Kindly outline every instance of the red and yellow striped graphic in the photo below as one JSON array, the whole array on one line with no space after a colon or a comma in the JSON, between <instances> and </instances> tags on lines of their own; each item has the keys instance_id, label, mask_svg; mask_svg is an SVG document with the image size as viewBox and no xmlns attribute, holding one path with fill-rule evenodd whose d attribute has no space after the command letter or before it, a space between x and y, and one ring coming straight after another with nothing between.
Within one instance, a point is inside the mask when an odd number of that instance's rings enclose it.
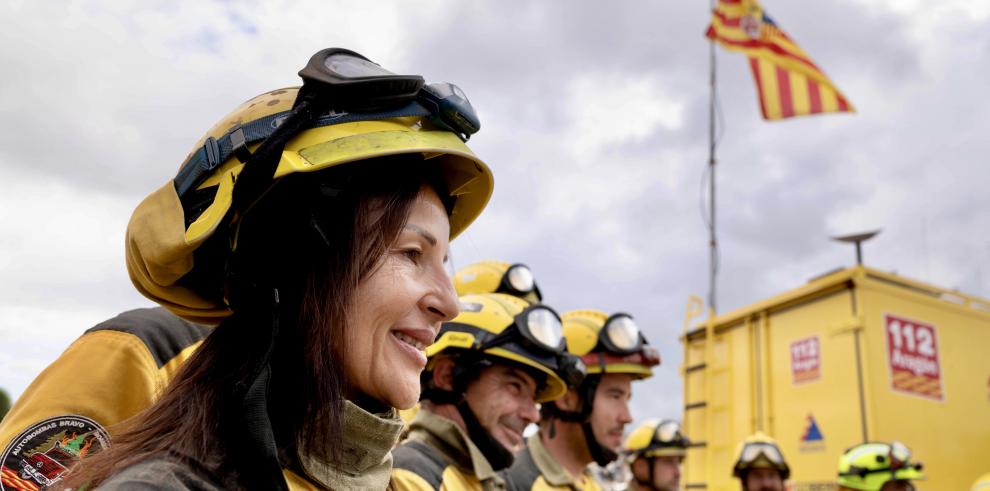
<instances>
[{"instance_id":1,"label":"red and yellow striped graphic","mask_svg":"<svg viewBox=\"0 0 990 491\"><path fill-rule=\"evenodd\" d=\"M901 370L896 368L892 370L893 389L895 389L938 400L942 400L943 396L941 382L940 378L935 378L923 375L915 375L911 372L907 370Z\"/></svg>"},{"instance_id":2,"label":"red and yellow striped graphic","mask_svg":"<svg viewBox=\"0 0 990 491\"><path fill-rule=\"evenodd\" d=\"M719 0L706 36L717 41L728 50L742 53L748 56L757 87L763 117L769 121L797 116L831 112L854 112L853 107L803 50L767 16L756 0Z\"/></svg>"},{"instance_id":3,"label":"red and yellow striped graphic","mask_svg":"<svg viewBox=\"0 0 990 491\"><path fill-rule=\"evenodd\" d=\"M23 491L39 491L39 486L32 482L22 479L17 472L5 466L0 467L0 480L2 482L4 489Z\"/></svg>"}]
</instances>

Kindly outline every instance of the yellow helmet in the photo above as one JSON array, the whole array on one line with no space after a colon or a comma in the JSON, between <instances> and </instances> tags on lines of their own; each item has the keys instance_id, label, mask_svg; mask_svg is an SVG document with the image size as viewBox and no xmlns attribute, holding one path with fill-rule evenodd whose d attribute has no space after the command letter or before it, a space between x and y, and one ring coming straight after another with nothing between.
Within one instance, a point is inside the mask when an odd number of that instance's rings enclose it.
<instances>
[{"instance_id":1,"label":"yellow helmet","mask_svg":"<svg viewBox=\"0 0 990 491\"><path fill-rule=\"evenodd\" d=\"M531 305L521 299L507 294L493 293L464 296L460 298L460 314L453 320L443 324L436 342L425 349L429 361L422 376L424 389L423 398L432 399L435 391L430 388L435 360L441 356L457 356L459 368L466 369L475 361L484 361L517 365L545 376L545 381L538 390L535 401L544 402L558 398L566 392L568 383L578 383L585 373L578 359L565 352L559 318L553 310L543 304ZM466 385L467 379L459 384Z\"/></svg>"},{"instance_id":2,"label":"yellow helmet","mask_svg":"<svg viewBox=\"0 0 990 491\"><path fill-rule=\"evenodd\" d=\"M604 312L596 310L577 310L562 314L563 330L569 352L581 358L587 368L587 374L620 373L631 374L637 379L644 379L652 376L652 367L660 364L660 359L656 350L648 344L647 340L629 314L619 313L610 316Z\"/></svg>"},{"instance_id":3,"label":"yellow helmet","mask_svg":"<svg viewBox=\"0 0 990 491\"><path fill-rule=\"evenodd\" d=\"M990 490L990 473L986 473L978 478L973 484L970 491L985 491Z\"/></svg>"},{"instance_id":4,"label":"yellow helmet","mask_svg":"<svg viewBox=\"0 0 990 491\"><path fill-rule=\"evenodd\" d=\"M650 419L635 428L626 439L623 446L623 451L628 457L630 462L638 458L649 458L661 456L685 456L690 442L681 432L680 424L672 420Z\"/></svg>"},{"instance_id":5,"label":"yellow helmet","mask_svg":"<svg viewBox=\"0 0 990 491\"><path fill-rule=\"evenodd\" d=\"M460 269L455 273L453 281L458 295L464 295L482 293L504 293L516 296L524 299L530 303L537 303L542 300L542 296L529 267L521 263L511 264L506 262L491 260L487 260L471 264Z\"/></svg>"},{"instance_id":6,"label":"yellow helmet","mask_svg":"<svg viewBox=\"0 0 990 491\"><path fill-rule=\"evenodd\" d=\"M846 450L839 460L838 471L838 484L848 488L865 491L879 491L887 481L924 479L921 462L910 462L911 454L910 449L900 442L895 441L891 443L870 442L857 445Z\"/></svg>"},{"instance_id":7,"label":"yellow helmet","mask_svg":"<svg viewBox=\"0 0 990 491\"><path fill-rule=\"evenodd\" d=\"M733 469L733 476L743 479L746 472L756 468L767 468L777 470L781 475L781 480L786 480L790 474L789 467L775 440L762 432L757 432L738 445L736 453L738 457Z\"/></svg>"},{"instance_id":8,"label":"yellow helmet","mask_svg":"<svg viewBox=\"0 0 990 491\"><path fill-rule=\"evenodd\" d=\"M131 281L142 294L188 320L215 324L231 313L223 292L223 274L203 274L201 264L222 264L236 246L237 229L249 207L261 199L274 183L289 175L310 173L353 162L393 155L417 155L437 164L454 203L449 211L451 239L465 229L483 210L492 192L493 180L490 170L463 142L478 126L472 113L464 124L462 114L473 112L463 93L451 85L424 85L422 77L394 75L352 51L333 48L316 53L300 74L305 81L303 87L272 90L245 102L211 128L192 150L176 177L146 198L136 209L127 228L126 259Z\"/></svg>"}]
</instances>

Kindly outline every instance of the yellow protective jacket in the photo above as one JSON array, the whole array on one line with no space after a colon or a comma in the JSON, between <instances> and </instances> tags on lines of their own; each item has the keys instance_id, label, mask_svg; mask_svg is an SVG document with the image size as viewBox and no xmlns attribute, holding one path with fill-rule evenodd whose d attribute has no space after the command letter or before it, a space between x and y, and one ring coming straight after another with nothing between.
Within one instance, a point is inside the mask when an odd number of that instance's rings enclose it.
<instances>
[{"instance_id":1,"label":"yellow protective jacket","mask_svg":"<svg viewBox=\"0 0 990 491\"><path fill-rule=\"evenodd\" d=\"M452 421L437 415L426 409L421 409L410 424L410 431L406 440L393 451L392 487L397 490L423 491L430 490L455 490L500 491L505 489L505 483L496 473L481 451L474 445L464 431Z\"/></svg>"},{"instance_id":2,"label":"yellow protective jacket","mask_svg":"<svg viewBox=\"0 0 990 491\"><path fill-rule=\"evenodd\" d=\"M525 449L515 456L514 464L502 473L507 484L508 489L516 491L547 491L551 490L586 491L602 491L602 488L587 469L576 479L556 461L543 444L539 431L527 439Z\"/></svg>"},{"instance_id":3,"label":"yellow protective jacket","mask_svg":"<svg viewBox=\"0 0 990 491\"><path fill-rule=\"evenodd\" d=\"M70 464L87 453L107 446L116 424L136 414L153 402L209 332L211 328L186 321L161 308L150 308L125 312L86 331L30 384L0 423L0 477L1 489L35 490L56 481Z\"/></svg>"}]
</instances>

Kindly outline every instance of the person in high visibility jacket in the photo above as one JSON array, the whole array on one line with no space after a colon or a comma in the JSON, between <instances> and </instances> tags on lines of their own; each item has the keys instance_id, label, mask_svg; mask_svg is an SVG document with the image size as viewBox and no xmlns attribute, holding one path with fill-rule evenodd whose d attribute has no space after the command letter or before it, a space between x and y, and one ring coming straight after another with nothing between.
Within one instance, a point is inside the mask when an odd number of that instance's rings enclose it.
<instances>
[{"instance_id":1,"label":"person in high visibility jacket","mask_svg":"<svg viewBox=\"0 0 990 491\"><path fill-rule=\"evenodd\" d=\"M922 463L913 461L910 449L902 443L895 441L890 443L870 442L857 445L847 449L839 459L838 470L838 489L844 491L915 491L912 481L924 479L922 472Z\"/></svg>"},{"instance_id":2,"label":"person in high visibility jacket","mask_svg":"<svg viewBox=\"0 0 990 491\"><path fill-rule=\"evenodd\" d=\"M126 256L130 277L140 292L190 322L216 324L155 403L126 423L109 448L93 453L101 438L78 419L56 424L66 433L29 447L16 438L10 451L27 464L41 463L29 477L51 485L56 478L45 464L72 454L87 457L59 486L128 489L151 482L169 489L268 489L385 488L391 476L390 450L403 427L394 408L410 407L417 400L419 375L427 360L420 350L433 339L441 323L457 315L456 296L444 265L449 241L467 227L485 207L493 186L490 170L463 143L479 127L464 93L449 84L424 85L423 77L392 74L352 51L333 48L316 53L301 72L303 87L274 90L247 101L213 127L194 148L177 175L139 205L128 227Z\"/></svg>"},{"instance_id":3,"label":"person in high visibility jacket","mask_svg":"<svg viewBox=\"0 0 990 491\"><path fill-rule=\"evenodd\" d=\"M762 432L757 432L744 440L737 448L737 459L733 469L733 475L740 479L742 491L782 491L786 488L784 484L790 475L790 469L776 441Z\"/></svg>"},{"instance_id":4,"label":"person in high visibility jacket","mask_svg":"<svg viewBox=\"0 0 990 491\"><path fill-rule=\"evenodd\" d=\"M690 440L682 434L679 423L671 420L654 420L646 421L632 431L623 446L623 453L628 463L632 478L628 490L633 491L678 491L682 465Z\"/></svg>"},{"instance_id":5,"label":"person in high visibility jacket","mask_svg":"<svg viewBox=\"0 0 990 491\"><path fill-rule=\"evenodd\" d=\"M460 298L460 316L442 325L439 337L426 351L429 361L422 377L421 409L411 423L408 438L394 450L393 487L402 490L479 490L502 489L505 483L496 472L512 464L513 454L523 446L522 429L539 419L536 403L544 403L564 394L568 383L575 383L584 377L584 368L576 357L567 354L559 316L550 308L541 304L532 305L520 298L502 293L465 295Z\"/></svg>"},{"instance_id":6,"label":"person in high visibility jacket","mask_svg":"<svg viewBox=\"0 0 990 491\"><path fill-rule=\"evenodd\" d=\"M565 313L562 317L568 352L580 357L589 375L579 384L572 384L563 397L542 405L539 431L527 439L525 448L505 474L509 489L519 490L573 490L594 491L602 488L587 469L593 461L602 467L617 459L625 425L632 421L629 409L633 381L652 376L652 367L659 364L659 357L631 317L621 313L610 315L598 310L579 310Z\"/></svg>"},{"instance_id":7,"label":"person in high visibility jacket","mask_svg":"<svg viewBox=\"0 0 990 491\"><path fill-rule=\"evenodd\" d=\"M468 265L457 270L453 277L453 283L458 297L473 294L502 293L518 297L531 304L538 303L542 300L542 295L537 285L533 274L529 267L524 264L518 263L511 264L506 262L493 260L485 260ZM411 409L400 411L400 415L407 424L413 420L420 408L419 403Z\"/></svg>"}]
</instances>

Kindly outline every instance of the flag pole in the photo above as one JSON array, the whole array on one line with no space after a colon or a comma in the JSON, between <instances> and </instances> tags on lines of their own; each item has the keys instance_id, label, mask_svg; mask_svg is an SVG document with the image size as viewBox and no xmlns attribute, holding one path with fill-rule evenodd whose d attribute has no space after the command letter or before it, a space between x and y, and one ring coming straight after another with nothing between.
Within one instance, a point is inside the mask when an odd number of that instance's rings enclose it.
<instances>
[{"instance_id":1,"label":"flag pole","mask_svg":"<svg viewBox=\"0 0 990 491\"><path fill-rule=\"evenodd\" d=\"M710 262L709 266L710 280L708 300L710 318L717 312L716 292L716 285L718 254L716 232L716 213L715 186L716 180L715 133L716 89L716 62L715 39L710 39L710 54L709 58L710 74L709 80L710 84L709 127L709 201ZM716 7L715 0L710 0L710 11L714 12Z\"/></svg>"}]
</instances>

